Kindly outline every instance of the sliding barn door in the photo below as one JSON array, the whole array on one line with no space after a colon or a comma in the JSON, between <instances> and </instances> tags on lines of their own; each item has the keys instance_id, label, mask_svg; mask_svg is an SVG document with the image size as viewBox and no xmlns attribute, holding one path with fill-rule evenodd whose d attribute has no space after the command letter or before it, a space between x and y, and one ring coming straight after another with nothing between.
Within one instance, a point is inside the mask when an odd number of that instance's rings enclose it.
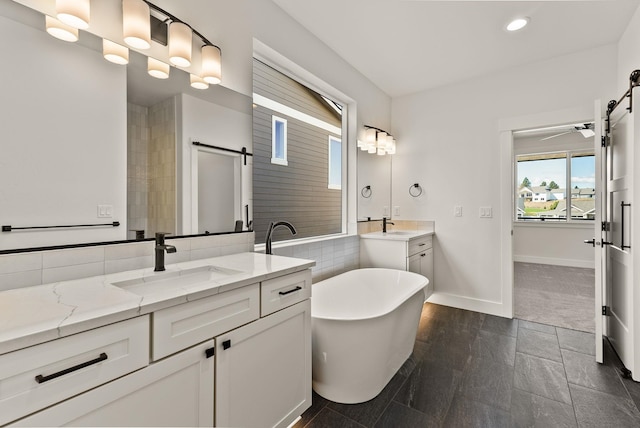
<instances>
[{"instance_id":1,"label":"sliding barn door","mask_svg":"<svg viewBox=\"0 0 640 428\"><path fill-rule=\"evenodd\" d=\"M607 314L605 328L611 343L620 357L626 368L632 372L634 379L640 379L640 366L637 361L640 354L637 349L640 342L637 337L640 332L638 324L640 317L637 310L640 299L640 290L634 290L634 245L637 225L633 215L635 190L634 165L639 165L634 160L638 155L633 142L640 142L638 116L639 103L634 100L631 112L628 106L628 99L624 99L610 115L606 130L607 136L605 181L606 188L604 213L606 229L602 234L604 290L605 310Z\"/></svg>"}]
</instances>

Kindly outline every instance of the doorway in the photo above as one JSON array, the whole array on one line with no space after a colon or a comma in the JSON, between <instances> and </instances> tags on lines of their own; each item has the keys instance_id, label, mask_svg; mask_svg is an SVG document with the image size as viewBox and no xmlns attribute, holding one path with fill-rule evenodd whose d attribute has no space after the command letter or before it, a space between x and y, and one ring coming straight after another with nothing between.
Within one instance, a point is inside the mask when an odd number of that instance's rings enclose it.
<instances>
[{"instance_id":1,"label":"doorway","mask_svg":"<svg viewBox=\"0 0 640 428\"><path fill-rule=\"evenodd\" d=\"M595 332L594 308L595 302L595 270L594 253L591 247L583 244L593 236L597 193L594 142L594 122L578 122L513 131L514 204L513 208L514 316L520 319L591 333Z\"/></svg>"}]
</instances>

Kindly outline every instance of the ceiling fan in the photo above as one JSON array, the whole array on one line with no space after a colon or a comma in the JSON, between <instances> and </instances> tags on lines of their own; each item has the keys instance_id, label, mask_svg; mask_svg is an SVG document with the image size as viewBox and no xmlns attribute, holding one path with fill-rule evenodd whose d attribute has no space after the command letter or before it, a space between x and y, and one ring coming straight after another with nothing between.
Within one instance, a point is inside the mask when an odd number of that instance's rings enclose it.
<instances>
[{"instance_id":1,"label":"ceiling fan","mask_svg":"<svg viewBox=\"0 0 640 428\"><path fill-rule=\"evenodd\" d=\"M577 124L572 126L574 127L566 131L540 139L542 141L561 136L566 134L578 132L582 134L584 138L588 138L595 135L593 129L594 123L586 123L582 124Z\"/></svg>"}]
</instances>

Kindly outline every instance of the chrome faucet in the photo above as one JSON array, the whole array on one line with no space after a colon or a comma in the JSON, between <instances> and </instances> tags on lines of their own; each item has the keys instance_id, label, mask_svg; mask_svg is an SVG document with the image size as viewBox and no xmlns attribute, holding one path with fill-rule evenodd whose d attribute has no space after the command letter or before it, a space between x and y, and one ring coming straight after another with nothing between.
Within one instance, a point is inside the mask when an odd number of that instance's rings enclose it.
<instances>
[{"instance_id":1,"label":"chrome faucet","mask_svg":"<svg viewBox=\"0 0 640 428\"><path fill-rule=\"evenodd\" d=\"M168 253L176 253L176 249L175 246L165 244L165 237L167 233L161 232L156 232L155 235L155 266L154 271L158 272L165 270L164 261L165 251Z\"/></svg>"},{"instance_id":2,"label":"chrome faucet","mask_svg":"<svg viewBox=\"0 0 640 428\"><path fill-rule=\"evenodd\" d=\"M383 217L382 231L383 233L387 233L387 225L389 224L394 225L394 223L389 221L388 222L386 217Z\"/></svg>"},{"instance_id":3,"label":"chrome faucet","mask_svg":"<svg viewBox=\"0 0 640 428\"><path fill-rule=\"evenodd\" d=\"M283 226L287 227L293 235L297 235L297 231L291 223L284 221L279 221L277 222L271 222L267 231L266 238L266 247L265 254L272 254L272 235L273 231L276 227Z\"/></svg>"}]
</instances>

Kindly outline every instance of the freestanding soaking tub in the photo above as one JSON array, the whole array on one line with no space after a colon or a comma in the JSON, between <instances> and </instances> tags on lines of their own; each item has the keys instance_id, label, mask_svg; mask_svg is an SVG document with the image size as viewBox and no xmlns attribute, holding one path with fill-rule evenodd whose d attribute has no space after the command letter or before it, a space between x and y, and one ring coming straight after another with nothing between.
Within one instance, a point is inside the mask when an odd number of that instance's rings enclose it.
<instances>
[{"instance_id":1,"label":"freestanding soaking tub","mask_svg":"<svg viewBox=\"0 0 640 428\"><path fill-rule=\"evenodd\" d=\"M423 289L428 283L428 279L421 275L405 271L391 269L369 268L353 270L314 284L311 299L313 389L320 395L332 401L343 403L360 403L371 399L378 395L412 353L422 308L425 297Z\"/></svg>"}]
</instances>

